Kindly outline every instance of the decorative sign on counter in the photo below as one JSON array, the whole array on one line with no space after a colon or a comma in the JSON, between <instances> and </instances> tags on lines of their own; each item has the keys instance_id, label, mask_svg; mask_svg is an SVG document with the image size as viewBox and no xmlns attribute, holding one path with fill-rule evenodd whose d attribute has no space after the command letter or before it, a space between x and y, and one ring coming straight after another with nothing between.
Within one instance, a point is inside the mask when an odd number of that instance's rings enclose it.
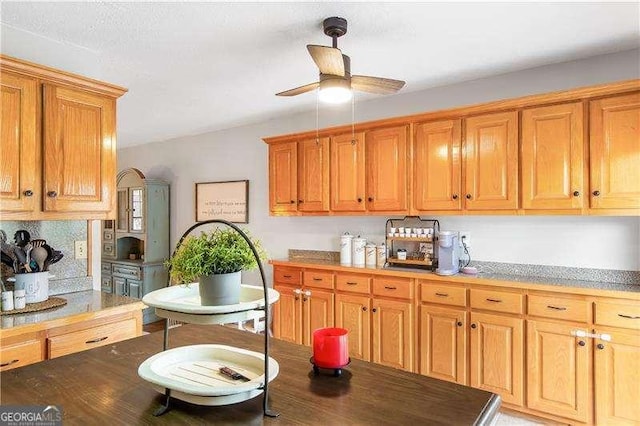
<instances>
[{"instance_id":1,"label":"decorative sign on counter","mask_svg":"<svg viewBox=\"0 0 640 426\"><path fill-rule=\"evenodd\" d=\"M234 223L248 223L248 192L249 180L242 180L240 181L212 182L196 183L196 221L199 222L214 219L222 219Z\"/></svg>"}]
</instances>

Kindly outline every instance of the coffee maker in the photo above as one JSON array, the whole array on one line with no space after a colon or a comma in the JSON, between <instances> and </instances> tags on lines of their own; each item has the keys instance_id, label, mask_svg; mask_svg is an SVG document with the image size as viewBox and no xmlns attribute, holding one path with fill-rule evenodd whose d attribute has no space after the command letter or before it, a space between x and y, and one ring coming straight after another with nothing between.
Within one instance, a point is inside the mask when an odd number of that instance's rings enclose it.
<instances>
[{"instance_id":1,"label":"coffee maker","mask_svg":"<svg viewBox=\"0 0 640 426\"><path fill-rule=\"evenodd\" d=\"M438 256L438 266L436 270L436 274L441 275L456 275L459 271L459 234L455 231L441 231L438 235L438 242L437 246Z\"/></svg>"}]
</instances>

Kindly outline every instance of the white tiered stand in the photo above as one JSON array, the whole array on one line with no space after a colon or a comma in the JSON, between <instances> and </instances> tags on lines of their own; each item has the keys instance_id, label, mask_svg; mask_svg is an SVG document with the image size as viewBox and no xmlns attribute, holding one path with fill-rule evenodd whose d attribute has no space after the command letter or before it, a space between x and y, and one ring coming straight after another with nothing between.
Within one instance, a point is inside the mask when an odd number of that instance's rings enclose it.
<instances>
[{"instance_id":1,"label":"white tiered stand","mask_svg":"<svg viewBox=\"0 0 640 426\"><path fill-rule=\"evenodd\" d=\"M138 368L139 376L152 383L155 388L166 396L165 404L156 413L157 417L168 411L171 397L196 404L213 406L235 404L263 394L263 407L264 415L275 418L278 414L268 409L268 384L278 375L279 365L269 354L269 306L279 299L279 292L267 288L263 268L256 250L246 234L235 225L224 220L211 220L195 224L184 233L178 244L177 249L191 231L199 226L211 223L224 224L236 230L248 243L258 261L263 287L242 285L239 304L216 306L201 306L198 283L166 287L147 294L142 298L145 304L155 308L156 315L165 319L163 351L144 361ZM198 324L220 324L239 323L263 317L265 321L265 349L263 354L229 346L212 344L184 346L168 350L169 320ZM221 374L218 369L224 365L247 377L248 381L233 380Z\"/></svg>"}]
</instances>

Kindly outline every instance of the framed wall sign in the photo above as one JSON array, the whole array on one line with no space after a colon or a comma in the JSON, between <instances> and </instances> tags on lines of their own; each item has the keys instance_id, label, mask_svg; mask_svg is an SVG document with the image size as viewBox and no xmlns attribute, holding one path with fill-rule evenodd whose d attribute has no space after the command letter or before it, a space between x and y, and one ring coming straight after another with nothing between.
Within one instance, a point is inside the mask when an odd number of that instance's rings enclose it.
<instances>
[{"instance_id":1,"label":"framed wall sign","mask_svg":"<svg viewBox=\"0 0 640 426\"><path fill-rule=\"evenodd\" d=\"M238 181L212 182L195 183L196 195L196 222L199 222L211 219L222 219L234 223L248 223L248 202L249 180L242 180Z\"/></svg>"}]
</instances>

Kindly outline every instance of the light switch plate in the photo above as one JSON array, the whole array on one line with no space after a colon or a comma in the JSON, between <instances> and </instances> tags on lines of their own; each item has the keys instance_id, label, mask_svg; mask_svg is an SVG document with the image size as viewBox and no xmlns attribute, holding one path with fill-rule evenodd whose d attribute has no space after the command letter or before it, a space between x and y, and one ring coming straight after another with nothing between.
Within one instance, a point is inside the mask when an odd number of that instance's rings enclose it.
<instances>
[{"instance_id":1,"label":"light switch plate","mask_svg":"<svg viewBox=\"0 0 640 426\"><path fill-rule=\"evenodd\" d=\"M87 241L85 240L74 241L75 247L75 258L78 259L86 259L87 257Z\"/></svg>"}]
</instances>

